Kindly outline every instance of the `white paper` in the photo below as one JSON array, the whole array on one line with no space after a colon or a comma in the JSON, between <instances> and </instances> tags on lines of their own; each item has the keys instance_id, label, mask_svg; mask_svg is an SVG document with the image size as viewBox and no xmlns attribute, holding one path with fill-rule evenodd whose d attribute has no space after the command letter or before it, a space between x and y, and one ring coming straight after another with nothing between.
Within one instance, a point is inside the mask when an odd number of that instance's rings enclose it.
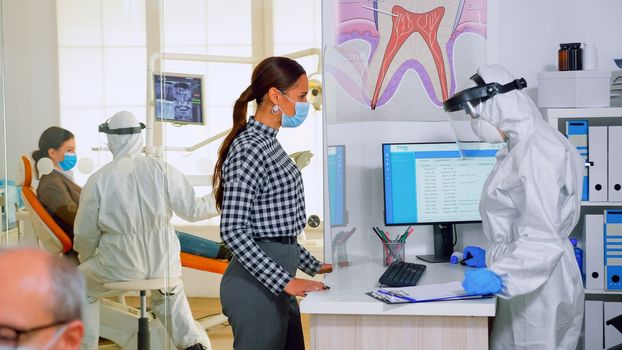
<instances>
[{"instance_id":1,"label":"white paper","mask_svg":"<svg viewBox=\"0 0 622 350\"><path fill-rule=\"evenodd\" d=\"M452 282L437 284L430 284L418 286L390 288L382 288L381 290L396 292L402 291L404 295L410 298L418 300L434 299L455 297L459 296L463 296L467 294L459 281L454 281Z\"/></svg>"},{"instance_id":2,"label":"white paper","mask_svg":"<svg viewBox=\"0 0 622 350\"><path fill-rule=\"evenodd\" d=\"M480 295L470 295L466 293L459 281L438 284L431 284L418 286L391 288L383 288L376 291L368 293L372 297L392 304L397 303L424 302L428 301L461 299L476 298L483 297Z\"/></svg>"}]
</instances>

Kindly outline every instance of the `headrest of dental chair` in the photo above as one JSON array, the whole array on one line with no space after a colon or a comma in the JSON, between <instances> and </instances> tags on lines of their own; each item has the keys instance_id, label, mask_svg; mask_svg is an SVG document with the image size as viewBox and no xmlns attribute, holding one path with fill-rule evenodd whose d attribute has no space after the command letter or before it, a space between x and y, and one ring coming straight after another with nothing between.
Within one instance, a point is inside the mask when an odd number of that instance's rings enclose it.
<instances>
[{"instance_id":1,"label":"headrest of dental chair","mask_svg":"<svg viewBox=\"0 0 622 350\"><path fill-rule=\"evenodd\" d=\"M27 156L21 156L20 161L18 165L18 177L16 183L19 186L27 187L31 187L34 174L34 162Z\"/></svg>"}]
</instances>

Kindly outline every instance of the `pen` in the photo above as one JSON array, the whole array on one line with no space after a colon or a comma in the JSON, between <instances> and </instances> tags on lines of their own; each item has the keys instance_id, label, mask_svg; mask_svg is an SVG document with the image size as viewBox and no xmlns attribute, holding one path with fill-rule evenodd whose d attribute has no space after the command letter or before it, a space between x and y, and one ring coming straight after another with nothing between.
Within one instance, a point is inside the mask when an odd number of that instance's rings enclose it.
<instances>
[{"instance_id":1,"label":"pen","mask_svg":"<svg viewBox=\"0 0 622 350\"><path fill-rule=\"evenodd\" d=\"M384 239L378 232L374 231L374 232L382 242L385 242Z\"/></svg>"},{"instance_id":2,"label":"pen","mask_svg":"<svg viewBox=\"0 0 622 350\"><path fill-rule=\"evenodd\" d=\"M384 231L379 229L379 230L383 235L385 238L387 242L391 242L391 241L390 237L388 233Z\"/></svg>"},{"instance_id":3,"label":"pen","mask_svg":"<svg viewBox=\"0 0 622 350\"><path fill-rule=\"evenodd\" d=\"M390 242L390 240L384 231L383 231L376 227L372 227L373 230L382 237L381 239L386 243Z\"/></svg>"},{"instance_id":4,"label":"pen","mask_svg":"<svg viewBox=\"0 0 622 350\"><path fill-rule=\"evenodd\" d=\"M371 228L381 241L385 242L384 237L383 237L375 226L371 226L373 227Z\"/></svg>"},{"instance_id":5,"label":"pen","mask_svg":"<svg viewBox=\"0 0 622 350\"><path fill-rule=\"evenodd\" d=\"M401 236L400 241L400 242L404 243L406 240L414 230L411 226L410 226L405 233Z\"/></svg>"},{"instance_id":6,"label":"pen","mask_svg":"<svg viewBox=\"0 0 622 350\"><path fill-rule=\"evenodd\" d=\"M405 238L410 230L411 230L412 226L409 226L401 236L400 238Z\"/></svg>"}]
</instances>

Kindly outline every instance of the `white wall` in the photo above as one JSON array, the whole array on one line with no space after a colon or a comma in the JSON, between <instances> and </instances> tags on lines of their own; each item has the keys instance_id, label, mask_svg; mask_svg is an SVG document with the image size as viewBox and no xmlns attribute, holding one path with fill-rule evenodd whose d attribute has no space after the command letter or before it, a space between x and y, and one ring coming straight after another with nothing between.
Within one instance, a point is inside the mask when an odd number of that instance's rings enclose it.
<instances>
[{"instance_id":1,"label":"white wall","mask_svg":"<svg viewBox=\"0 0 622 350\"><path fill-rule=\"evenodd\" d=\"M35 149L41 132L46 128L59 123L58 62L56 34L56 6L54 0L2 0L3 17L2 22L4 38L5 93L7 148L6 153L8 178L17 179L18 157L23 154L29 154ZM4 137L0 132L0 138Z\"/></svg>"},{"instance_id":2,"label":"white wall","mask_svg":"<svg viewBox=\"0 0 622 350\"><path fill-rule=\"evenodd\" d=\"M599 0L595 1L575 0L519 0L510 1L504 0L490 0L492 12L498 12L498 33L492 37L499 42L492 45L498 45L498 63L504 65L516 76L524 77L528 83L529 95L533 98L538 96L534 89L537 85L537 71L557 70L557 52L560 43L594 41L598 50L598 69L606 71L618 69L611 59L622 57L622 39L620 39L620 15L622 11L622 0ZM494 13L490 13L489 17L494 22Z\"/></svg>"}]
</instances>

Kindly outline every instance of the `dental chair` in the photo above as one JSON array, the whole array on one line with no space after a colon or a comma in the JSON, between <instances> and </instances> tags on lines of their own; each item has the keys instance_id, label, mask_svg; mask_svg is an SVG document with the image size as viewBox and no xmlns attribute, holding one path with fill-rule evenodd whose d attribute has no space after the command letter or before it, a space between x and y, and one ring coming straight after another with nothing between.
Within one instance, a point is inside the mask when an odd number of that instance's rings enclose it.
<instances>
[{"instance_id":1,"label":"dental chair","mask_svg":"<svg viewBox=\"0 0 622 350\"><path fill-rule=\"evenodd\" d=\"M162 324L152 312L147 312L145 302L146 291L151 290L163 289L166 285L170 286L180 284L180 279L171 278L169 281L159 280L123 281L107 283L105 286L115 290L130 291L135 291L140 294L141 308L137 309L126 304L124 296L120 296L117 301L106 298L100 299L100 336L111 341L125 349L145 349L144 343L150 344L153 350L175 349L175 347ZM54 254L64 254L72 251L73 243L69 237L55 221L39 201L32 186L32 182L34 170L33 163L27 156L22 156L20 166L21 184L25 205L34 233L40 244L45 250ZM228 264L224 261L197 256L182 252L180 256L182 266L186 267L219 274L223 274ZM209 316L196 321L207 330L227 322L225 315ZM147 329L148 338L144 337ZM141 322L143 327L138 327Z\"/></svg>"}]
</instances>

